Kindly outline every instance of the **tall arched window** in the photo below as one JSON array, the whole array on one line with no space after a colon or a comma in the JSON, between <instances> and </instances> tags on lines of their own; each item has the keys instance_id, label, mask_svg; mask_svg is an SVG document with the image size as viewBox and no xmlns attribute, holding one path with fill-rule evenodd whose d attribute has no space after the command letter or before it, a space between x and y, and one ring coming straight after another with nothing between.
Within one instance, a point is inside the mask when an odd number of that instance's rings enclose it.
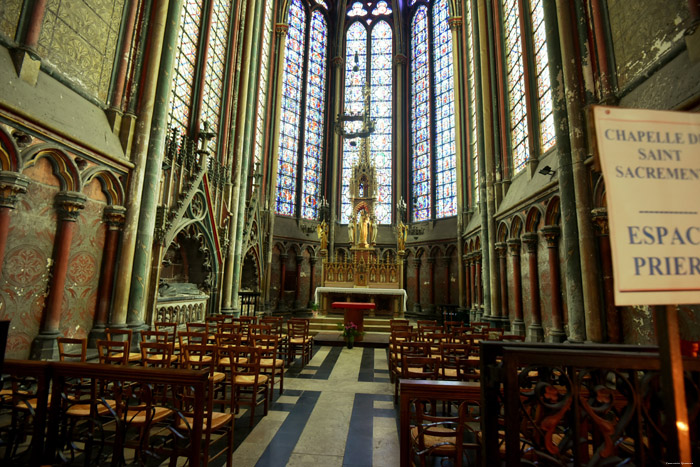
<instances>
[{"instance_id":1,"label":"tall arched window","mask_svg":"<svg viewBox=\"0 0 700 467\"><path fill-rule=\"evenodd\" d=\"M180 22L180 29L178 38L172 89L171 94L168 119L168 127L177 128L182 133L188 133L192 101L193 85L196 68L197 48L198 50L202 15L202 0L185 2L182 8Z\"/></svg>"},{"instance_id":2,"label":"tall arched window","mask_svg":"<svg viewBox=\"0 0 700 467\"><path fill-rule=\"evenodd\" d=\"M465 2L466 8L466 18L465 31L467 40L468 54L468 69L469 119L469 147L472 164L473 196L473 204L478 203L480 199L479 186L479 155L478 148L479 146L477 124L477 112L476 81L475 35L476 23L472 14L471 5L471 1Z\"/></svg>"},{"instance_id":3,"label":"tall arched window","mask_svg":"<svg viewBox=\"0 0 700 467\"><path fill-rule=\"evenodd\" d=\"M389 2L383 0L374 2L355 2L350 5L347 14L348 20L352 22L346 31L345 76L345 98L344 113L360 114L363 110L363 89L366 84L370 83L370 118L375 121L375 130L369 138L370 159L374 162L377 172L378 198L374 208L378 224L390 224L392 220L393 172L393 70L392 66L393 52L393 31L390 21L392 10ZM352 168L357 160L360 146L358 142L345 139L343 147L340 223L348 223L351 209L349 194L349 186ZM358 131L361 127L361 122L354 122L345 126L348 131Z\"/></svg>"},{"instance_id":4,"label":"tall arched window","mask_svg":"<svg viewBox=\"0 0 700 467\"><path fill-rule=\"evenodd\" d=\"M452 50L452 39L448 24L449 14L447 0L437 0L431 6L422 1L417 2L411 17L411 81L411 187L413 222L457 215L456 144L454 85L454 72Z\"/></svg>"},{"instance_id":5,"label":"tall arched window","mask_svg":"<svg viewBox=\"0 0 700 467\"><path fill-rule=\"evenodd\" d=\"M327 61L327 20L319 7L313 7L309 16L301 0L291 0L288 19L289 29L286 43L283 78L281 128L278 162L276 213L291 216L297 215L297 205L301 205L299 216L309 219L316 218L321 185L322 157L324 150L326 79ZM300 177L298 169L300 165L303 170Z\"/></svg>"},{"instance_id":6,"label":"tall arched window","mask_svg":"<svg viewBox=\"0 0 700 467\"><path fill-rule=\"evenodd\" d=\"M510 142L514 173L521 171L525 166L533 151L540 154L554 146L555 140L552 106L552 102L543 8L540 0L503 0L502 6L507 82L507 99L509 104ZM526 63L533 72L528 75L535 77L528 90L526 76ZM521 31L527 23L533 34L529 37L524 37ZM537 137L530 138L529 128L534 129ZM519 11L525 12L525 18L520 17ZM519 1L524 4L519 9ZM528 100L532 103L528 109Z\"/></svg>"},{"instance_id":7,"label":"tall arched window","mask_svg":"<svg viewBox=\"0 0 700 467\"><path fill-rule=\"evenodd\" d=\"M218 133L223 95L228 32L230 19L231 0L218 0L214 2L211 22L209 48L207 56L206 76L204 80L203 106L201 120L209 124L210 131Z\"/></svg>"},{"instance_id":8,"label":"tall arched window","mask_svg":"<svg viewBox=\"0 0 700 467\"><path fill-rule=\"evenodd\" d=\"M267 94L270 49L272 30L273 12L274 0L266 0L264 13L262 41L260 51L261 55L260 64L258 95L256 118L256 131L254 157L254 164L261 163L263 147L264 135L265 115L267 107Z\"/></svg>"}]
</instances>

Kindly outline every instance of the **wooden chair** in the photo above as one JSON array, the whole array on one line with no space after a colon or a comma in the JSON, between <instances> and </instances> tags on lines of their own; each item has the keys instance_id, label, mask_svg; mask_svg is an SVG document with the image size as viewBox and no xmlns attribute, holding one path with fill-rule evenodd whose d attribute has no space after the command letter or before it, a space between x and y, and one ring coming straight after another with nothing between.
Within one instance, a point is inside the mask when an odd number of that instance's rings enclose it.
<instances>
[{"instance_id":1,"label":"wooden chair","mask_svg":"<svg viewBox=\"0 0 700 467\"><path fill-rule=\"evenodd\" d=\"M219 355L228 357L229 366L227 373L230 379L227 380L233 394L233 403L237 414L241 406L250 406L250 419L249 426L253 427L256 406L263 404L265 416L268 412L269 390L269 379L267 375L261 374L260 363L261 350L251 346L237 346L239 347L219 348Z\"/></svg>"},{"instance_id":2,"label":"wooden chair","mask_svg":"<svg viewBox=\"0 0 700 467\"><path fill-rule=\"evenodd\" d=\"M481 465L480 458L481 443L479 434L470 427L479 421L472 416L474 403L466 401L460 403L457 416L443 416L435 415L434 402L416 400L412 402L413 408L414 420L410 429L410 445L413 464L423 467L427 465L442 465L445 457L453 460L451 465L458 467L464 466L465 459L465 451L473 451L472 457L476 459L473 465ZM442 461L437 459L442 457Z\"/></svg>"},{"instance_id":3,"label":"wooden chair","mask_svg":"<svg viewBox=\"0 0 700 467\"><path fill-rule=\"evenodd\" d=\"M401 341L397 343L397 350L395 358L398 360L393 365L395 391L394 392L394 400L398 402L399 390L399 382L400 378L404 378L404 372L403 368L404 362L404 357L430 357L430 344L424 342L414 341Z\"/></svg>"},{"instance_id":4,"label":"wooden chair","mask_svg":"<svg viewBox=\"0 0 700 467\"><path fill-rule=\"evenodd\" d=\"M400 378L400 364L401 360L400 345L403 342L411 342L417 340L417 332L407 331L400 331L392 330L389 343L389 358L388 363L391 382L398 383L397 379Z\"/></svg>"},{"instance_id":5,"label":"wooden chair","mask_svg":"<svg viewBox=\"0 0 700 467\"><path fill-rule=\"evenodd\" d=\"M283 358L278 358L278 337L274 334L260 334L258 335L253 335L252 345L260 350L260 369L261 373L269 376L270 380L270 392L269 390L270 401L272 401L276 376L279 375L279 390L281 395L283 393L284 383L285 362Z\"/></svg>"},{"instance_id":6,"label":"wooden chair","mask_svg":"<svg viewBox=\"0 0 700 467\"><path fill-rule=\"evenodd\" d=\"M177 360L177 356L173 354L173 347L171 343L165 342L154 342L148 341L141 343L141 351L142 355L141 362L144 367L169 368Z\"/></svg>"},{"instance_id":7,"label":"wooden chair","mask_svg":"<svg viewBox=\"0 0 700 467\"><path fill-rule=\"evenodd\" d=\"M273 316L268 316L260 319L260 324L268 325L272 328L272 332L277 335L278 339L278 353L281 358L286 360L287 356L287 348L288 340L287 335L283 333L283 326L284 322L282 318Z\"/></svg>"},{"instance_id":8,"label":"wooden chair","mask_svg":"<svg viewBox=\"0 0 700 467\"><path fill-rule=\"evenodd\" d=\"M127 355L127 359L128 363L137 363L140 361L141 355L140 353L130 352L133 335L133 331L129 329L121 329L107 328L105 332L106 332L107 340L114 341L122 341L127 343L126 351Z\"/></svg>"},{"instance_id":9,"label":"wooden chair","mask_svg":"<svg viewBox=\"0 0 700 467\"><path fill-rule=\"evenodd\" d=\"M154 327L156 331L164 331L168 333L168 341L174 344L177 351L178 339L177 340L178 329L178 324L174 322L166 322L162 321L160 322L155 322Z\"/></svg>"},{"instance_id":10,"label":"wooden chair","mask_svg":"<svg viewBox=\"0 0 700 467\"><path fill-rule=\"evenodd\" d=\"M87 353L87 338L78 338L58 337L57 342L60 362L61 361L85 362Z\"/></svg>"},{"instance_id":11,"label":"wooden chair","mask_svg":"<svg viewBox=\"0 0 700 467\"><path fill-rule=\"evenodd\" d=\"M141 343L147 342L168 343L171 342L169 338L169 332L167 331L146 330L141 332Z\"/></svg>"},{"instance_id":12,"label":"wooden chair","mask_svg":"<svg viewBox=\"0 0 700 467\"><path fill-rule=\"evenodd\" d=\"M98 340L97 343L98 356L100 364L105 364L128 365L128 359L129 351L128 342L122 341Z\"/></svg>"},{"instance_id":13,"label":"wooden chair","mask_svg":"<svg viewBox=\"0 0 700 467\"><path fill-rule=\"evenodd\" d=\"M464 360L468 360L470 352L470 344L466 343L444 343L440 345L440 360L441 364L440 373L440 379L456 381L463 380L459 369L466 368L462 362Z\"/></svg>"},{"instance_id":14,"label":"wooden chair","mask_svg":"<svg viewBox=\"0 0 700 467\"><path fill-rule=\"evenodd\" d=\"M287 364L290 365L294 362L297 354L302 357L302 367L309 362L311 357L313 345L313 339L309 334L309 320L301 318L292 318L287 321L288 350L287 348Z\"/></svg>"}]
</instances>

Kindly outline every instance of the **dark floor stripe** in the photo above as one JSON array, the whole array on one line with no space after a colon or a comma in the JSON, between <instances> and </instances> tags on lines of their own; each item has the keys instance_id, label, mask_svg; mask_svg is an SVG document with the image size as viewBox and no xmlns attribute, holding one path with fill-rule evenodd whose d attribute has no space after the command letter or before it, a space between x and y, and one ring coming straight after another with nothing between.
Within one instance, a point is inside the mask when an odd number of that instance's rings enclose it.
<instances>
[{"instance_id":1,"label":"dark floor stripe","mask_svg":"<svg viewBox=\"0 0 700 467\"><path fill-rule=\"evenodd\" d=\"M375 369L374 368L374 348L370 348L367 347L363 349L361 361L359 374L358 381L363 382L373 382Z\"/></svg>"},{"instance_id":2,"label":"dark floor stripe","mask_svg":"<svg viewBox=\"0 0 700 467\"><path fill-rule=\"evenodd\" d=\"M328 380L333 369L342 351L343 347L333 346L335 347L331 347L327 355L324 359L316 373L312 379L319 379Z\"/></svg>"},{"instance_id":3,"label":"dark floor stripe","mask_svg":"<svg viewBox=\"0 0 700 467\"><path fill-rule=\"evenodd\" d=\"M303 391L298 400L284 421L256 464L256 467L275 467L286 465L304 429L321 393L320 391Z\"/></svg>"},{"instance_id":4,"label":"dark floor stripe","mask_svg":"<svg viewBox=\"0 0 700 467\"><path fill-rule=\"evenodd\" d=\"M392 396L388 395L368 394L359 394L358 392L355 396L346 446L343 463L344 467L372 467L373 439L373 420L375 416L384 417L389 416L387 412L393 412L393 416L396 416L394 409L374 409L374 401L393 401Z\"/></svg>"}]
</instances>

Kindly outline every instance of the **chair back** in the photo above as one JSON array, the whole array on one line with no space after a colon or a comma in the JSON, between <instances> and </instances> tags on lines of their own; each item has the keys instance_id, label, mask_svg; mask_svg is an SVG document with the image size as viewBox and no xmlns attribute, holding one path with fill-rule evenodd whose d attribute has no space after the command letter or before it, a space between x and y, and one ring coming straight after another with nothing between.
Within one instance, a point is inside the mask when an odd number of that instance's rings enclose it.
<instances>
[{"instance_id":1,"label":"chair back","mask_svg":"<svg viewBox=\"0 0 700 467\"><path fill-rule=\"evenodd\" d=\"M166 331L162 331L149 330L141 332L141 343L150 342L164 343L169 343L169 333Z\"/></svg>"},{"instance_id":2,"label":"chair back","mask_svg":"<svg viewBox=\"0 0 700 467\"><path fill-rule=\"evenodd\" d=\"M263 324L254 324L249 326L248 331L249 340L254 340L255 336L264 335L270 335L274 333L271 326Z\"/></svg>"},{"instance_id":3,"label":"chair back","mask_svg":"<svg viewBox=\"0 0 700 467\"><path fill-rule=\"evenodd\" d=\"M174 322L155 322L154 325L156 331L164 331L168 332L168 340L174 344L177 340L178 328L178 324Z\"/></svg>"},{"instance_id":4,"label":"chair back","mask_svg":"<svg viewBox=\"0 0 700 467\"><path fill-rule=\"evenodd\" d=\"M290 340L300 338L305 339L308 337L309 329L309 320L301 318L292 318L287 321L287 325L288 337Z\"/></svg>"},{"instance_id":5,"label":"chair back","mask_svg":"<svg viewBox=\"0 0 700 467\"><path fill-rule=\"evenodd\" d=\"M183 366L188 369L195 370L206 370L212 375L217 364L217 348L215 345L205 344L186 344L182 346L181 351L183 354Z\"/></svg>"},{"instance_id":6,"label":"chair back","mask_svg":"<svg viewBox=\"0 0 700 467\"><path fill-rule=\"evenodd\" d=\"M208 325L207 323L197 322L190 322L186 323L187 332L198 332L207 333L209 332Z\"/></svg>"},{"instance_id":7,"label":"chair back","mask_svg":"<svg viewBox=\"0 0 700 467\"><path fill-rule=\"evenodd\" d=\"M242 333L242 327L240 323L228 322L217 322L217 333L225 333L238 334Z\"/></svg>"},{"instance_id":8,"label":"chair back","mask_svg":"<svg viewBox=\"0 0 700 467\"><path fill-rule=\"evenodd\" d=\"M58 337L57 341L60 361L86 362L87 346L87 338L78 338Z\"/></svg>"},{"instance_id":9,"label":"chair back","mask_svg":"<svg viewBox=\"0 0 700 467\"><path fill-rule=\"evenodd\" d=\"M438 357L418 356L407 354L402 354L401 359L401 378L406 379L435 380L439 379L440 361Z\"/></svg>"},{"instance_id":10,"label":"chair back","mask_svg":"<svg viewBox=\"0 0 700 467\"><path fill-rule=\"evenodd\" d=\"M208 336L206 332L198 332L184 331L179 333L178 334L178 339L181 351L185 345L192 344L206 344L207 342Z\"/></svg>"},{"instance_id":11,"label":"chair back","mask_svg":"<svg viewBox=\"0 0 700 467\"><path fill-rule=\"evenodd\" d=\"M217 347L225 347L238 346L242 345L242 338L243 336L239 333L233 333L223 332L221 333L215 333L215 341Z\"/></svg>"},{"instance_id":12,"label":"chair back","mask_svg":"<svg viewBox=\"0 0 700 467\"><path fill-rule=\"evenodd\" d=\"M168 368L172 365L173 346L171 343L146 341L141 343L141 351L142 357L141 362L144 367Z\"/></svg>"},{"instance_id":13,"label":"chair back","mask_svg":"<svg viewBox=\"0 0 700 467\"><path fill-rule=\"evenodd\" d=\"M274 334L281 336L282 332L283 321L281 317L264 317L260 319L260 324L270 326Z\"/></svg>"},{"instance_id":14,"label":"chair back","mask_svg":"<svg viewBox=\"0 0 700 467\"><path fill-rule=\"evenodd\" d=\"M105 331L108 341L122 341L127 343L127 353L129 351L133 336L133 331L130 329L121 329L107 328Z\"/></svg>"},{"instance_id":15,"label":"chair back","mask_svg":"<svg viewBox=\"0 0 700 467\"><path fill-rule=\"evenodd\" d=\"M98 357L101 364L107 364L128 365L129 350L128 342L122 341L98 340L97 343Z\"/></svg>"}]
</instances>

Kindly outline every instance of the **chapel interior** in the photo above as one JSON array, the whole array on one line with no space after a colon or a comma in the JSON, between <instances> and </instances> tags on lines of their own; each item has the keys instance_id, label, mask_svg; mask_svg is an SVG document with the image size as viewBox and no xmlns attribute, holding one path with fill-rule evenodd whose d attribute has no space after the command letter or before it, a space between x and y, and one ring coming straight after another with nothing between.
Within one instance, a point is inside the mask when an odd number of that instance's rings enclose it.
<instances>
[{"instance_id":1,"label":"chapel interior","mask_svg":"<svg viewBox=\"0 0 700 467\"><path fill-rule=\"evenodd\" d=\"M422 391L453 401L452 415L469 417L474 446L452 455L454 464L488 465L500 451L502 466L519 461L599 465L606 459L633 459L638 465L689 453L700 463L697 418L700 405L700 365L691 362L700 341L700 304L680 304L672 310L677 327L668 332L664 310L654 305L617 306L605 184L597 154L593 106L698 113L700 109L700 0L2 0L0 8L0 320L7 321L4 373L21 374L61 358L60 338L84 341L83 361L103 361L97 345L126 330L132 353L146 357L146 336L164 322L188 331L188 323L214 323L246 317L277 319L281 339L291 339L278 357L285 361L279 372L273 367L264 412L254 404L236 415L228 456L237 465L394 465L403 464L403 396ZM504 402L483 388L489 358L504 369L491 375L508 388L506 356L523 367L538 364L606 367L608 382L625 380L634 398L617 385L615 399L648 400L639 394L666 394L643 377L635 379L619 368L658 372L660 358L686 359L686 396L691 447L677 452L658 447L684 439L688 432L658 429L624 450L622 417L594 404L580 409L599 427L608 421L620 443L599 448L597 431L577 452L541 425L530 453L506 434L502 445L495 434L509 432L478 417ZM463 390L404 385L393 359L392 320L435 321L443 330L475 324L483 344ZM352 305L364 306L364 333L349 350L341 333ZM305 320L310 345L291 345L292 321ZM688 146L699 199L700 145ZM0 412L0 457L12 455L6 441ZM329 398L345 407L336 426ZM328 436L336 447L319 446L312 436ZM665 356L657 348L670 337L672 353ZM662 425L678 415L659 410ZM361 436L367 425L375 443ZM412 406L411 417L428 408ZM261 429L267 441L253 441Z\"/></svg>"}]
</instances>

